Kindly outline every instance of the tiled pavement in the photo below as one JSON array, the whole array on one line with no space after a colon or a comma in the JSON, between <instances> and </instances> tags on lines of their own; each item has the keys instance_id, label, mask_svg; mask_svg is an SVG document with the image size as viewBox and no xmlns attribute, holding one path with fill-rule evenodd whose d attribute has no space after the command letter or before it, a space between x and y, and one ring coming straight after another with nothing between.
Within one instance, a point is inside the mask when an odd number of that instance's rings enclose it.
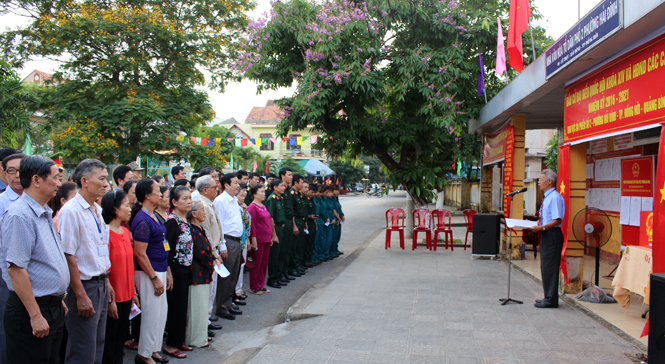
<instances>
[{"instance_id":1,"label":"tiled pavement","mask_svg":"<svg viewBox=\"0 0 665 364\"><path fill-rule=\"evenodd\" d=\"M454 364L477 363L599 363L608 364L633 363L626 355L641 353L585 315L561 301L559 309L538 309L533 306L534 299L542 297L542 288L513 269L511 297L524 301L523 305L501 306L498 299L506 296L507 266L504 262L470 259L470 251L459 248L452 252L440 248L438 252L430 252L420 245L416 251L400 249L396 238L388 251L383 249L384 234L380 233L344 271L327 285L313 288L294 307L303 307L295 314L321 314L315 317L294 321L288 324L290 332L278 341L264 346L250 362L254 364L319 363L450 363Z\"/></svg>"}]
</instances>

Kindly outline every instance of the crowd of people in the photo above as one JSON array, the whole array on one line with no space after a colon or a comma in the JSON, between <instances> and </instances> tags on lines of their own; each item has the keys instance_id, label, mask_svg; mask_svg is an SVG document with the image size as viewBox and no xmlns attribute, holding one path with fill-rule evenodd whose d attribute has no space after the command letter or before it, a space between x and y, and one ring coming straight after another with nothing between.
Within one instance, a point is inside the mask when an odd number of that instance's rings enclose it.
<instances>
[{"instance_id":1,"label":"crowd of people","mask_svg":"<svg viewBox=\"0 0 665 364\"><path fill-rule=\"evenodd\" d=\"M122 363L125 350L136 349L135 363L167 363L167 356L184 359L193 348L209 346L222 319L235 320L247 302L246 285L250 294L265 295L272 289L281 289L316 265L341 255L338 246L345 217L340 205L336 186L310 184L287 167L265 177L243 171L225 174L210 166L205 166L189 180L183 166L173 166L171 182L167 176L142 177L143 170L135 162L116 167L111 176L116 187L112 187L106 165L94 158L81 161L67 182L63 182L63 168L45 156L26 156L11 148L0 148L0 257L1 261L0 300L0 363ZM243 279L245 269L249 272L247 285Z\"/></svg>"}]
</instances>

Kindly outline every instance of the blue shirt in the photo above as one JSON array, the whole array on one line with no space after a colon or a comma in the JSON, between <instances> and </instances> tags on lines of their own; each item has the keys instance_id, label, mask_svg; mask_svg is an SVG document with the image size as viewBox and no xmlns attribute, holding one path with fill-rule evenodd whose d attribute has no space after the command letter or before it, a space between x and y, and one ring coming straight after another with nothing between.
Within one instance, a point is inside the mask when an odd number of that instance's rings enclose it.
<instances>
[{"instance_id":1,"label":"blue shirt","mask_svg":"<svg viewBox=\"0 0 665 364\"><path fill-rule=\"evenodd\" d=\"M0 214L1 214L8 209L10 205L14 203L20 196L19 194L14 191L11 187L8 187L4 192L0 194Z\"/></svg>"},{"instance_id":2,"label":"blue shirt","mask_svg":"<svg viewBox=\"0 0 665 364\"><path fill-rule=\"evenodd\" d=\"M0 178L0 192L4 192L6 190L7 186Z\"/></svg>"},{"instance_id":3,"label":"blue shirt","mask_svg":"<svg viewBox=\"0 0 665 364\"><path fill-rule=\"evenodd\" d=\"M542 220L542 224L543 226L549 223L554 220L559 219L563 220L565 213L565 205L563 197L558 193L554 187L553 187L545 192L543 201L541 207L540 213ZM555 227L561 227L561 224L560 224Z\"/></svg>"},{"instance_id":4,"label":"blue shirt","mask_svg":"<svg viewBox=\"0 0 665 364\"><path fill-rule=\"evenodd\" d=\"M166 230L165 226L151 217L145 210L141 209L137 213L133 220L131 229L134 241L144 242L148 244L146 253L151 263L153 270L157 272L165 272L168 267L168 252L165 248L166 236ZM142 269L135 258L135 270L142 270ZM175 247L168 247L174 250Z\"/></svg>"},{"instance_id":5,"label":"blue shirt","mask_svg":"<svg viewBox=\"0 0 665 364\"><path fill-rule=\"evenodd\" d=\"M70 279L69 271L60 238L56 233L52 218L52 210L47 206L42 206L25 192L0 218L0 258L2 273L9 290L14 291L11 280L7 272L9 263L26 270L29 276L34 297L40 297L51 295L63 295L68 287Z\"/></svg>"}]
</instances>

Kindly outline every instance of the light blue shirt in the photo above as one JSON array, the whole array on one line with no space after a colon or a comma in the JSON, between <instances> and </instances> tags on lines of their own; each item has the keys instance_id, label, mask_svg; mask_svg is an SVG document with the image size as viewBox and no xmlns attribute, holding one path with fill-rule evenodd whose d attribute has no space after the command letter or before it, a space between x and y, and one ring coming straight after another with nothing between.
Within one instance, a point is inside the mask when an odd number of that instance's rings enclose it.
<instances>
[{"instance_id":1,"label":"light blue shirt","mask_svg":"<svg viewBox=\"0 0 665 364\"><path fill-rule=\"evenodd\" d=\"M0 194L0 214L4 213L20 196L19 194L14 191L11 187L6 187L8 188L4 192Z\"/></svg>"},{"instance_id":2,"label":"light blue shirt","mask_svg":"<svg viewBox=\"0 0 665 364\"><path fill-rule=\"evenodd\" d=\"M554 220L559 219L563 220L565 213L565 205L563 197L558 193L554 187L553 187L545 192L543 201L540 209L542 220L542 224L543 226L549 223ZM555 227L561 227L561 224L560 224Z\"/></svg>"}]
</instances>

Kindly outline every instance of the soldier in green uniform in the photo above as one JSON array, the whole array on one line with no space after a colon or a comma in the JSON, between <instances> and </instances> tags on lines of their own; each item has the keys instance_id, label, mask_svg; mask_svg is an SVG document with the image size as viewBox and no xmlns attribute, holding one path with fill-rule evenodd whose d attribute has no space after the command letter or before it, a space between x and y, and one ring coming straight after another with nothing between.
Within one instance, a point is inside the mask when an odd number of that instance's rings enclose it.
<instances>
[{"instance_id":1,"label":"soldier in green uniform","mask_svg":"<svg viewBox=\"0 0 665 364\"><path fill-rule=\"evenodd\" d=\"M294 275L290 275L288 269L290 264L293 259L293 246L295 238L300 232L294 222L293 199L290 197L296 192L291 186L293 175L291 168L282 168L279 172L279 178L283 181L286 188L284 193L284 197L282 203L284 208L284 212L286 220L285 227L284 242L280 250L280 263L283 267L282 276L285 280L290 281L301 275L298 274Z\"/></svg>"},{"instance_id":2,"label":"soldier in green uniform","mask_svg":"<svg viewBox=\"0 0 665 364\"><path fill-rule=\"evenodd\" d=\"M283 201L283 194L285 187L283 182L279 179L275 179L272 181L274 193L264 201L264 205L270 214L278 239L278 243L272 245L270 251L268 269L268 278L267 282L268 286L279 289L288 283L281 281L284 268L281 263L281 249L285 236L285 227L286 219L284 214Z\"/></svg>"},{"instance_id":3,"label":"soldier in green uniform","mask_svg":"<svg viewBox=\"0 0 665 364\"><path fill-rule=\"evenodd\" d=\"M245 202L246 206L249 206L253 200L253 196L252 196L250 191L253 186L259 183L259 178L260 176L256 173L250 173L248 176L247 195L245 199Z\"/></svg>"},{"instance_id":4,"label":"soldier in green uniform","mask_svg":"<svg viewBox=\"0 0 665 364\"><path fill-rule=\"evenodd\" d=\"M305 243L307 239L305 230L307 226L306 224L308 213L305 200L306 198L303 193L303 185L306 184L302 175L296 174L293 177L293 190L289 196L291 198L294 212L294 222L299 232L299 234L294 237L293 244L293 252L292 259L290 263L288 271L290 275L298 276L298 274L303 275L306 273L306 267L303 265L304 261L304 257Z\"/></svg>"},{"instance_id":5,"label":"soldier in green uniform","mask_svg":"<svg viewBox=\"0 0 665 364\"><path fill-rule=\"evenodd\" d=\"M333 197L330 199L336 212L336 224L333 225L333 234L331 248L330 253L337 256L344 254L338 248L341 237L342 223L345 222L345 217L341 205L339 201L339 185L333 185Z\"/></svg>"},{"instance_id":6,"label":"soldier in green uniform","mask_svg":"<svg viewBox=\"0 0 665 364\"><path fill-rule=\"evenodd\" d=\"M323 185L317 188L317 196L314 200L317 211L317 215L318 217L316 221L317 229L314 257L315 261L321 262L329 260L327 255L329 248L327 244L328 237L328 233L330 221L328 208L324 198L327 190L327 186Z\"/></svg>"},{"instance_id":7,"label":"soldier in green uniform","mask_svg":"<svg viewBox=\"0 0 665 364\"><path fill-rule=\"evenodd\" d=\"M317 216L316 207L314 203L314 194L317 188L313 183L305 186L304 192L306 196L306 203L308 216L307 223L307 228L308 232L307 237L307 242L305 250L305 267L312 267L320 263L320 261L314 261L314 250L315 246L317 229L316 220Z\"/></svg>"}]
</instances>

